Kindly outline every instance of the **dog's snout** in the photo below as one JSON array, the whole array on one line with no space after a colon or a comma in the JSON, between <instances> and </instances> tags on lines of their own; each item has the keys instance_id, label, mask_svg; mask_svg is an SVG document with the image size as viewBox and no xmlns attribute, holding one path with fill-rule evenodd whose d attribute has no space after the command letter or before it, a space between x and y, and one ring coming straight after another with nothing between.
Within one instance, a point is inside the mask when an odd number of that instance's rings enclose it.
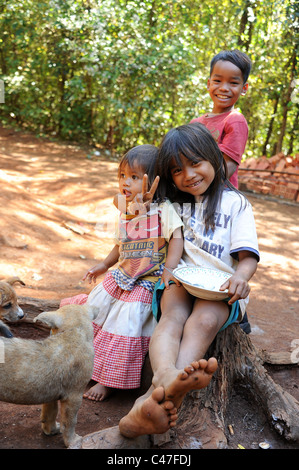
<instances>
[{"instance_id":1,"label":"dog's snout","mask_svg":"<svg viewBox=\"0 0 299 470\"><path fill-rule=\"evenodd\" d=\"M20 319L24 318L25 315L22 309L20 307L18 313L18 318Z\"/></svg>"}]
</instances>

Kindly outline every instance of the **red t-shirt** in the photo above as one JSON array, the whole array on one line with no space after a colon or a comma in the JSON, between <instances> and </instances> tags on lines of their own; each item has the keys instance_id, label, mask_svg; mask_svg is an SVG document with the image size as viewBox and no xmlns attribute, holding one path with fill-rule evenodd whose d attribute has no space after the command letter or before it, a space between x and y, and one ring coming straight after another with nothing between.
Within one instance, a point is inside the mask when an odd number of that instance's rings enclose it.
<instances>
[{"instance_id":1,"label":"red t-shirt","mask_svg":"<svg viewBox=\"0 0 299 470\"><path fill-rule=\"evenodd\" d=\"M216 114L208 113L204 114L204 115L194 119L190 122L199 122L209 129L216 141L222 153L227 155L239 165L242 159L248 137L248 125L244 116L239 112L235 110L232 110L225 113ZM231 175L230 182L238 189L238 167L232 176Z\"/></svg>"}]
</instances>

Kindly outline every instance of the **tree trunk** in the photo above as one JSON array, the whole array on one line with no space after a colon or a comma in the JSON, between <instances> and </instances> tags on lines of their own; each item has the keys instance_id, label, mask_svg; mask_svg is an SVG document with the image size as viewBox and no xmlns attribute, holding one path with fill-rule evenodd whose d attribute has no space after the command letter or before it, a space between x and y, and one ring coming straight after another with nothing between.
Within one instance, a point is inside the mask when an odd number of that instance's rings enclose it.
<instances>
[{"instance_id":1,"label":"tree trunk","mask_svg":"<svg viewBox=\"0 0 299 470\"><path fill-rule=\"evenodd\" d=\"M265 359L271 362L271 357L257 351L250 339L241 329L238 325L232 325L224 331L218 334L216 339L210 349L208 356L215 356L218 360L219 366L209 386L205 389L189 393L185 398L180 409L177 426L170 431L161 435L143 436L137 439L127 439L121 436L117 426L87 435L83 439L82 448L88 449L103 448L109 449L118 448L145 448L160 447L164 445L163 449L190 449L194 448L219 449L228 447L225 432L225 417L229 400L235 385L241 384L249 390L253 399L264 411L269 421L280 435L288 440L299 441L299 403L289 394L273 381L263 366ZM282 356L283 363L289 362ZM277 364L277 356L273 361Z\"/></svg>"},{"instance_id":2,"label":"tree trunk","mask_svg":"<svg viewBox=\"0 0 299 470\"><path fill-rule=\"evenodd\" d=\"M256 8L256 4L251 2L250 0L246 0L246 1L243 12L240 22L239 34L238 39L238 46L242 46L245 47L246 52L248 52L250 44L251 44L253 28L253 22L248 20L248 16L249 8L252 8L254 12ZM243 37L245 34L246 29L248 29L247 37L245 41Z\"/></svg>"},{"instance_id":3,"label":"tree trunk","mask_svg":"<svg viewBox=\"0 0 299 470\"><path fill-rule=\"evenodd\" d=\"M290 61L291 65L290 77L284 101L283 102L283 106L282 121L279 134L278 141L276 145L276 154L282 151L283 140L285 135L287 124L287 117L289 109L289 104L291 101L291 97L294 86L294 81L297 61L296 54L296 50L295 48L292 57Z\"/></svg>"},{"instance_id":4,"label":"tree trunk","mask_svg":"<svg viewBox=\"0 0 299 470\"><path fill-rule=\"evenodd\" d=\"M180 419L175 430L176 435L175 440L186 448L189 448L195 435L205 448L222 448L226 446L225 427L225 416L231 392L236 384L242 384L251 394L253 399L264 411L269 421L280 435L288 440L299 441L299 404L293 397L274 382L267 372L263 365L265 358L262 353L258 352L247 335L237 325L233 325L218 334L215 341L210 349L208 356L218 358L219 366L214 378L206 389L190 393L185 399L180 410L180 414L184 419Z\"/></svg>"},{"instance_id":5,"label":"tree trunk","mask_svg":"<svg viewBox=\"0 0 299 470\"><path fill-rule=\"evenodd\" d=\"M181 407L180 416L184 416L184 420L178 423L176 430L177 435L176 439L180 444L184 442L187 447L194 436L197 436L204 445L203 437L209 436L205 447L217 448L226 447L225 427L224 423L228 402L235 384L242 384L251 394L253 399L264 411L269 421L274 427L278 433L288 440L299 441L299 404L295 399L272 380L263 365L264 360L262 353L258 352L247 335L237 325L233 325L217 335L216 339L209 352L208 356L214 356L218 359L219 367L214 378L206 389L191 393L185 399Z\"/></svg>"},{"instance_id":6,"label":"tree trunk","mask_svg":"<svg viewBox=\"0 0 299 470\"><path fill-rule=\"evenodd\" d=\"M293 147L295 136L298 135L299 123L299 109L298 109L294 122L293 127L290 138L289 146L288 151L288 155L291 155L293 152Z\"/></svg>"},{"instance_id":7,"label":"tree trunk","mask_svg":"<svg viewBox=\"0 0 299 470\"><path fill-rule=\"evenodd\" d=\"M276 115L278 107L279 99L279 95L277 94L274 100L273 113L270 122L266 138L262 152L263 155L267 155L267 153L269 153L267 149L272 133L273 127L274 122L276 118Z\"/></svg>"}]
</instances>

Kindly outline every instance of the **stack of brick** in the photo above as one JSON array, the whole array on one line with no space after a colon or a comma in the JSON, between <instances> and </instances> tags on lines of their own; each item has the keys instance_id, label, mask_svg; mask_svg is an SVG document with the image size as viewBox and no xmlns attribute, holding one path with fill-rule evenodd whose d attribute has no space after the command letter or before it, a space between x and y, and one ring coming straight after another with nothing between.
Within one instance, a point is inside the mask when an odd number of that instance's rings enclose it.
<instances>
[{"instance_id":1,"label":"stack of brick","mask_svg":"<svg viewBox=\"0 0 299 470\"><path fill-rule=\"evenodd\" d=\"M269 158L263 156L259 158L250 158L243 161L240 166L238 174L239 188L242 192L246 190L291 200L299 203L299 153L294 156L290 156L280 153Z\"/></svg>"}]
</instances>

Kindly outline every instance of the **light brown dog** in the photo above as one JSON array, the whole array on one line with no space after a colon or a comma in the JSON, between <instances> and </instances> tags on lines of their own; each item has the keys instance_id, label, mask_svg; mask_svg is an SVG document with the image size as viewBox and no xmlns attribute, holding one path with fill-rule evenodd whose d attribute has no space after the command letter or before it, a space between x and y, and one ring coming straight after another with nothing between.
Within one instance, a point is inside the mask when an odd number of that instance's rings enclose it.
<instances>
[{"instance_id":1,"label":"light brown dog","mask_svg":"<svg viewBox=\"0 0 299 470\"><path fill-rule=\"evenodd\" d=\"M75 427L77 420L77 414L81 404L84 390L92 376L94 355L92 320L94 316L92 310L85 305L66 305L53 312L44 312L35 317L34 321L43 323L56 332L43 340L34 340L18 338L0 338L3 349L3 361L0 365L0 400L7 402L19 404L42 404L41 420L43 432L48 435L56 434L61 430L66 447L80 442L80 436L75 435ZM60 401L60 428L56 420L58 409L58 401Z\"/></svg>"},{"instance_id":2,"label":"light brown dog","mask_svg":"<svg viewBox=\"0 0 299 470\"><path fill-rule=\"evenodd\" d=\"M13 277L0 281L0 333L7 337L13 337L13 336L9 328L2 320L5 320L11 322L15 322L23 318L24 314L23 310L19 306L17 300L17 296L13 286L17 281L23 285L26 284L17 277Z\"/></svg>"}]
</instances>

